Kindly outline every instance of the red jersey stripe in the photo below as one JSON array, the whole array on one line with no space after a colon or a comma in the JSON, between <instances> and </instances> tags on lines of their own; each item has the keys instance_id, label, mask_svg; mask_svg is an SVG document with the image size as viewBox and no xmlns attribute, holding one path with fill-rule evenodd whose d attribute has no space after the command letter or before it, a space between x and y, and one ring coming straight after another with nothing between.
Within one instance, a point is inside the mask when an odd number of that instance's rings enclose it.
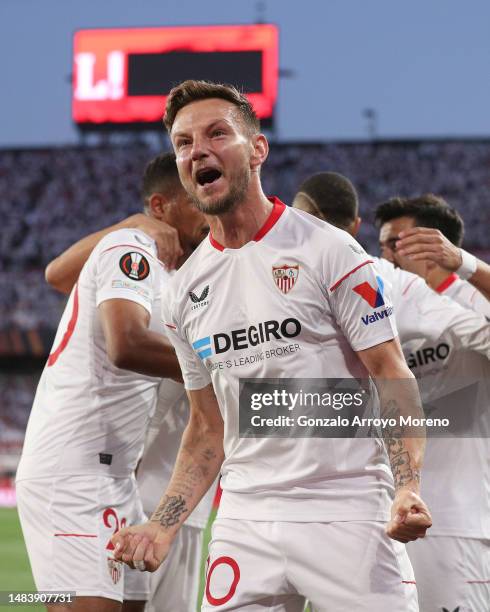
<instances>
[{"instance_id":1,"label":"red jersey stripe","mask_svg":"<svg viewBox=\"0 0 490 612\"><path fill-rule=\"evenodd\" d=\"M142 251L144 253L153 260L155 260L162 266L164 266L162 262L161 262L156 258L154 254L150 253L138 245L123 244L119 244L108 248L101 252L101 254L117 248L125 247L133 249L138 251Z\"/></svg>"},{"instance_id":2,"label":"red jersey stripe","mask_svg":"<svg viewBox=\"0 0 490 612\"><path fill-rule=\"evenodd\" d=\"M55 532L54 537L79 537L92 538L96 538L99 536L92 534L83 534L63 533L56 533Z\"/></svg>"},{"instance_id":3,"label":"red jersey stripe","mask_svg":"<svg viewBox=\"0 0 490 612\"><path fill-rule=\"evenodd\" d=\"M407 292L408 292L410 288L413 284L413 283L417 281L417 278L413 278L415 279L412 279L405 289L403 290L402 295L405 296Z\"/></svg>"},{"instance_id":4,"label":"red jersey stripe","mask_svg":"<svg viewBox=\"0 0 490 612\"><path fill-rule=\"evenodd\" d=\"M287 206L276 197L268 198L274 205L272 210L268 218L265 223L260 230L256 234L253 239L256 242L260 241L272 228L277 222L283 213Z\"/></svg>"},{"instance_id":5,"label":"red jersey stripe","mask_svg":"<svg viewBox=\"0 0 490 612\"><path fill-rule=\"evenodd\" d=\"M459 278L457 274L453 273L447 277L439 286L435 288L435 292L442 293L446 290Z\"/></svg>"},{"instance_id":6,"label":"red jersey stripe","mask_svg":"<svg viewBox=\"0 0 490 612\"><path fill-rule=\"evenodd\" d=\"M335 291L342 283L345 280L352 274L362 267L368 264L373 263L374 263L373 260L368 260L357 266L342 277L335 283L330 287L330 291Z\"/></svg>"},{"instance_id":7,"label":"red jersey stripe","mask_svg":"<svg viewBox=\"0 0 490 612\"><path fill-rule=\"evenodd\" d=\"M78 291L78 284L75 284L74 295L72 315L68 324L67 329L59 345L55 351L49 355L47 363L47 367L50 367L54 365L58 359L60 355L66 347L74 331L75 327L78 317L79 308Z\"/></svg>"},{"instance_id":8,"label":"red jersey stripe","mask_svg":"<svg viewBox=\"0 0 490 612\"><path fill-rule=\"evenodd\" d=\"M212 246L216 249L220 251L223 251L225 247L222 245L217 241L214 238L210 231L209 235L209 239Z\"/></svg>"}]
</instances>

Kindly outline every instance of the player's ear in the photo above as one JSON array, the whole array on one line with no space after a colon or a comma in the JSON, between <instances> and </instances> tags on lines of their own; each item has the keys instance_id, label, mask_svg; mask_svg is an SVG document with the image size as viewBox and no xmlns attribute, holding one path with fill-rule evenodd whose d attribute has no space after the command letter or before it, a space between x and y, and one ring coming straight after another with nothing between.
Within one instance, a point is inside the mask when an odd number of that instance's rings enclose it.
<instances>
[{"instance_id":1,"label":"player's ear","mask_svg":"<svg viewBox=\"0 0 490 612\"><path fill-rule=\"evenodd\" d=\"M162 194L158 193L152 193L148 200L149 215L159 220L165 220L168 215L168 211L170 203Z\"/></svg>"},{"instance_id":2,"label":"player's ear","mask_svg":"<svg viewBox=\"0 0 490 612\"><path fill-rule=\"evenodd\" d=\"M251 169L254 170L259 169L268 157L269 147L267 139L264 134L258 134L252 135L252 143L253 151L252 156L250 161Z\"/></svg>"}]
</instances>

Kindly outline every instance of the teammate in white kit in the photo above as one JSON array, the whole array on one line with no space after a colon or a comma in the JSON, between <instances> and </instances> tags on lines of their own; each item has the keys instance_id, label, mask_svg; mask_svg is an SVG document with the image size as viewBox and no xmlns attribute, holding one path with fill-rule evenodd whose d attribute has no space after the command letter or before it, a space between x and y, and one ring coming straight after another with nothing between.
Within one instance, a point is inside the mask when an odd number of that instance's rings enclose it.
<instances>
[{"instance_id":1,"label":"teammate in white kit","mask_svg":"<svg viewBox=\"0 0 490 612\"><path fill-rule=\"evenodd\" d=\"M490 267L460 248L463 240L464 226L460 215L441 198L432 194L426 194L416 198L393 198L378 206L375 219L380 231L380 245L383 257L403 268L421 276L433 289L454 299L463 305L479 312L490 318ZM458 267L458 252L463 262ZM465 268L467 259L471 269ZM436 246L431 245L435 240ZM405 238L400 240L402 234Z\"/></svg>"},{"instance_id":2,"label":"teammate in white kit","mask_svg":"<svg viewBox=\"0 0 490 612\"><path fill-rule=\"evenodd\" d=\"M418 547L409 549L417 580L421 604L429 611L445 607L451 610L459 608L461 612L490 609L490 438L489 430L490 370L489 359L451 340L447 331L450 325L447 314L440 313L440 323L447 329L436 342L423 336L403 346L408 363L420 382L424 402L440 397L446 404L459 393L459 401L466 409L475 411L475 420L479 420L479 433L484 437L462 438L454 440L432 440L428 442L423 490L433 512L434 525L429 538ZM463 238L463 222L459 215L440 198L429 194L416 198L408 199L394 198L377 207L376 217L380 232L380 243L384 256L400 266L418 274L436 291L485 316L490 320L490 302L472 285L438 263L439 259L421 259L400 251L399 234L418 228L439 233L457 249L461 246ZM430 580L427 573L429 567L433 569Z\"/></svg>"},{"instance_id":3,"label":"teammate in white kit","mask_svg":"<svg viewBox=\"0 0 490 612\"><path fill-rule=\"evenodd\" d=\"M180 370L172 347L161 333L160 306L160 287L168 277L157 257L156 243L141 230L123 229L107 234L91 253L71 293L54 342L54 346L40 380L27 430L23 452L17 475L17 489L19 513L35 580L38 590L75 591L78 597L70 610L118 611L124 598L126 610L143 610L149 586L138 572L122 572L123 567L114 557L110 536L122 525L141 521L144 516L136 488L134 470L141 453L149 420L155 405L158 376L180 377ZM205 219L192 205L180 185L173 156L167 154L152 162L168 197L151 197L148 206L152 217L172 223L178 232L183 251L182 260L199 244L207 229Z\"/></svg>"},{"instance_id":4,"label":"teammate in white kit","mask_svg":"<svg viewBox=\"0 0 490 612\"><path fill-rule=\"evenodd\" d=\"M426 612L457 609L461 612L487 609L490 595L482 577L489 573L490 546L474 538L484 539L490 527L490 500L489 443L488 439L428 440L421 490L431 509L433 524L429 535L424 541L410 544L409 552L414 568L421 611ZM490 331L484 319L433 292L422 279L393 266L385 260L378 262L384 278L390 282L402 347L409 366L422 383L424 405L434 407L434 400L442 398L446 409L450 396L462 386L478 386L479 401L487 413L490 394ZM336 173L324 172L309 177L300 187L293 206L303 209L356 235L360 226L357 192L348 179ZM456 242L460 243L462 224L454 213L442 213L441 228L450 223ZM466 398L475 405L475 398L466 393ZM433 417L442 415L431 412Z\"/></svg>"},{"instance_id":5,"label":"teammate in white kit","mask_svg":"<svg viewBox=\"0 0 490 612\"><path fill-rule=\"evenodd\" d=\"M385 534L404 542L424 536L431 518L418 493L424 439L387 440L396 489L390 517L393 478L383 445L374 440L240 438L238 434L238 378L344 377L411 378L398 345L388 296L383 290L383 283L365 252L347 234L285 206L278 199L266 200L258 177L269 148L248 101L233 88L189 80L173 90L169 96L165 121L173 142L182 183L209 220L212 233L170 282L163 309L172 342L176 347L191 405L191 415L171 482L149 524L122 530L113 538L117 557L141 569L157 569L183 521L213 481L222 462L223 494L210 548L203 609L302 610L307 596L316 610L417 610L413 577L404 548ZM399 404L381 385L383 408ZM400 403L416 410L417 394L413 392ZM189 299L189 291L200 297L199 304ZM311 541L315 541L315 557L311 556Z\"/></svg>"},{"instance_id":6,"label":"teammate in white kit","mask_svg":"<svg viewBox=\"0 0 490 612\"><path fill-rule=\"evenodd\" d=\"M384 240L382 246L388 259L392 260L395 249L398 257L408 257L413 262L433 262L447 274L456 273L460 279L466 280L490 301L490 265L462 249L459 244L453 242L439 229L430 225L426 227L419 225L415 217L411 215L406 215L406 208L403 215L392 219L394 226L390 228L390 237L388 241ZM426 194L421 197L410 201L419 201L423 207L436 205L448 209L447 204L442 197ZM400 203L405 206L403 199L395 198L390 203L391 210ZM448 229L455 223L446 219L438 219ZM425 223L438 224L437 219L428 219L426 214Z\"/></svg>"}]
</instances>

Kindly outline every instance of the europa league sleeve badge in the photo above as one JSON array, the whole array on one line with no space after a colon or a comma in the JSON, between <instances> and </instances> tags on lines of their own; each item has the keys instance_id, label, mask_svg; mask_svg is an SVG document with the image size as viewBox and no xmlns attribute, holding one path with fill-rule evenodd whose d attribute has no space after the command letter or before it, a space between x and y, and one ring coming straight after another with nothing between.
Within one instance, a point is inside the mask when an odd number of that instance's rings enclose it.
<instances>
[{"instance_id":1,"label":"europa league sleeve badge","mask_svg":"<svg viewBox=\"0 0 490 612\"><path fill-rule=\"evenodd\" d=\"M148 277L150 270L149 262L141 253L132 251L127 253L122 256L119 262L119 266L121 270L126 276L135 281L141 281Z\"/></svg>"}]
</instances>

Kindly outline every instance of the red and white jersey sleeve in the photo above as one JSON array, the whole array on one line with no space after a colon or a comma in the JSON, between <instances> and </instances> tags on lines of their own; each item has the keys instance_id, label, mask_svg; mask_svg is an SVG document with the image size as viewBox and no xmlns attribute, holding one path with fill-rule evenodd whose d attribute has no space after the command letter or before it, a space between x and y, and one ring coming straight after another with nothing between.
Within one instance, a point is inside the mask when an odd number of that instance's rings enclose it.
<instances>
[{"instance_id":1,"label":"red and white jersey sleeve","mask_svg":"<svg viewBox=\"0 0 490 612\"><path fill-rule=\"evenodd\" d=\"M97 248L98 253L91 261L91 272L94 276L96 292L96 306L109 299L125 299L136 302L142 306L151 314L153 301L155 296L155 286L160 272L155 243L142 232L135 230L120 230L110 234L101 241Z\"/></svg>"},{"instance_id":2,"label":"red and white jersey sleeve","mask_svg":"<svg viewBox=\"0 0 490 612\"><path fill-rule=\"evenodd\" d=\"M450 337L453 345L459 349L469 350L490 358L490 327L485 317L459 301L450 298L446 291L442 293L432 290L421 277L395 267L389 262L383 259L373 258L383 277L390 286L395 309L400 340L403 344L415 339L435 342L443 336Z\"/></svg>"},{"instance_id":3,"label":"red and white jersey sleeve","mask_svg":"<svg viewBox=\"0 0 490 612\"><path fill-rule=\"evenodd\" d=\"M330 248L324 250L323 265L323 275L329 301L338 323L352 348L357 351L363 350L391 339L397 335L393 305L389 287L376 267L374 259L368 255L356 241L344 231L332 232Z\"/></svg>"},{"instance_id":4,"label":"red and white jersey sleeve","mask_svg":"<svg viewBox=\"0 0 490 612\"><path fill-rule=\"evenodd\" d=\"M164 333L160 317L161 284L165 284L168 275L156 258L156 246L150 238L140 231L127 229L111 233L102 239L93 251L84 266L61 319L52 350L38 386L26 433L23 452L17 475L18 479L35 478L67 474L104 474L116 477L127 477L133 472L142 450L146 428L155 404L158 379L117 368L109 359L98 306L104 301L110 299L130 300L139 304L150 313L149 328L156 332Z\"/></svg>"},{"instance_id":5,"label":"red and white jersey sleeve","mask_svg":"<svg viewBox=\"0 0 490 612\"><path fill-rule=\"evenodd\" d=\"M456 274L452 274L435 290L442 295L446 296L466 307L471 309L483 315L490 321L490 301L469 282L461 279Z\"/></svg>"}]
</instances>

